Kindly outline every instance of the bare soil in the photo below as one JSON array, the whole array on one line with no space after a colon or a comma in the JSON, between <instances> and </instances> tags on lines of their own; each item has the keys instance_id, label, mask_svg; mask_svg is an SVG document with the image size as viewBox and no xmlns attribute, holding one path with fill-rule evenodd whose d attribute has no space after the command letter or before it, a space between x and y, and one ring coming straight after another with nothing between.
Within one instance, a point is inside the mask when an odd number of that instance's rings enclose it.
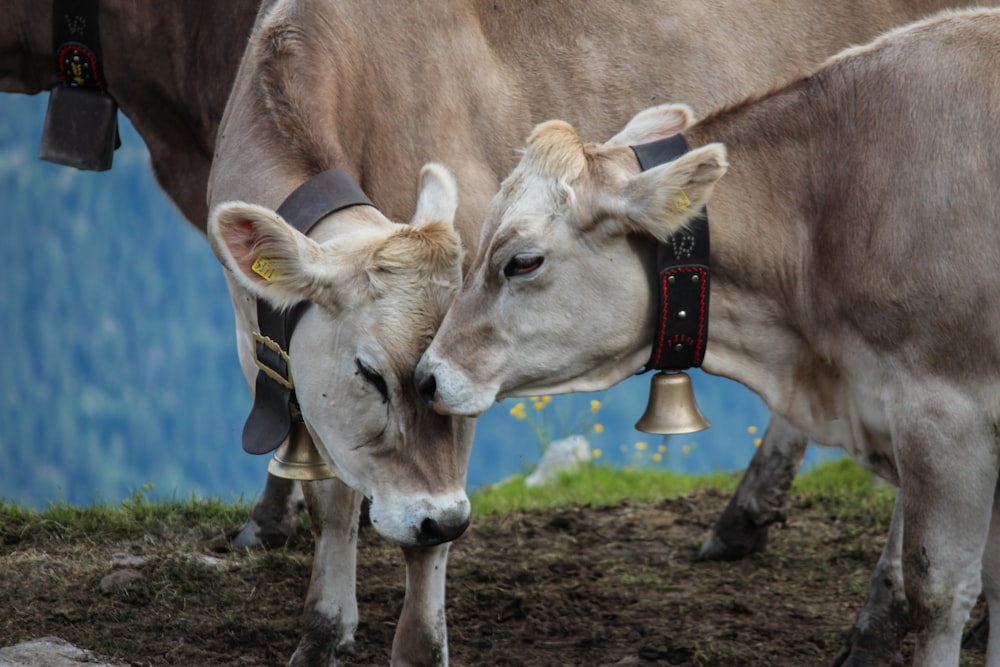
<instances>
[{"instance_id":1,"label":"bare soil","mask_svg":"<svg viewBox=\"0 0 1000 667\"><path fill-rule=\"evenodd\" d=\"M449 564L448 615L451 664L473 666L786 666L825 665L838 652L864 597L868 580L884 540L885 516L844 516L822 502L793 502L787 524L772 528L769 550L739 562L707 563L696 561L697 548L728 499L721 491L700 491L675 500L644 504L562 508L475 519L469 531L453 545ZM140 538L66 537L54 532L10 524L0 531L0 647L43 636L58 636L78 645L140 665L282 665L298 643L313 542L306 530L282 549L265 552L226 549L221 527L192 526L185 535L146 535ZM403 599L404 574L400 552L369 528L360 539L358 653L344 662L345 666L388 665L393 632ZM130 567L121 555L146 557L133 581L102 591L102 578ZM983 653L967 649L962 665L982 665ZM193 553L221 559L214 565L193 557Z\"/></svg>"}]
</instances>

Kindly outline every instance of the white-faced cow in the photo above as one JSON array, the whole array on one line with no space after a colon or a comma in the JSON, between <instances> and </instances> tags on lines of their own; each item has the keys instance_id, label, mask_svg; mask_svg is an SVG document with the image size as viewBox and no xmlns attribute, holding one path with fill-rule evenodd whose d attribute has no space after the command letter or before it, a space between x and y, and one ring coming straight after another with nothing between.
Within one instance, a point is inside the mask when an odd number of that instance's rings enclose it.
<instances>
[{"instance_id":1,"label":"white-faced cow","mask_svg":"<svg viewBox=\"0 0 1000 667\"><path fill-rule=\"evenodd\" d=\"M408 219L415 205L414 176L425 162L442 161L461 173L455 225L467 251L475 250L485 206L516 158L511 148L535 121L556 115L567 116L587 132L609 133L635 111L653 102L682 98L705 110L795 73L841 47L942 5L884 1L860 7L826 3L773 2L762 8L735 1L709 7L700 2L556 2L531 4L462 0L386 7L368 2L281 0L261 15L228 106L211 178L212 243L229 274L244 370L251 385L259 374L254 358L258 300L281 309L308 302L287 350L302 418L323 456L340 477L309 492L312 507L355 506L360 493L371 496L374 525L405 545L409 586L393 650L393 664L442 664L447 658L442 578L423 584L429 572L443 578L448 544L419 550L409 546L459 534L465 503L460 491L472 428L429 418L413 393L413 369L443 308L452 268L438 263L452 204L429 206L413 231L390 221ZM309 627L292 662L335 662L338 647L350 646L356 625L353 570L328 566L319 554L306 608ZM292 230L277 210L303 185L337 167L350 174L377 207L359 203L319 217L308 238ZM412 267L386 268L384 246L412 242ZM424 192L448 192L447 177L431 167ZM768 433L780 433L800 451L806 440L782 421ZM341 520L342 554L353 549L354 527L349 518ZM413 290L414 275L425 282L423 292ZM429 467L424 458L434 455L441 465ZM432 229L436 237L418 240Z\"/></svg>"},{"instance_id":2,"label":"white-faced cow","mask_svg":"<svg viewBox=\"0 0 1000 667\"><path fill-rule=\"evenodd\" d=\"M657 244L682 241L706 202L711 233L710 303L704 369L740 381L760 394L771 408L820 443L843 447L858 461L900 486L889 549L898 560L912 624L917 633L914 665L958 665L961 631L981 587L991 608L1000 603L1000 512L996 502L1000 405L1000 279L1000 115L1000 11L948 12L888 34L865 47L850 49L811 74L762 96L718 111L692 126L687 107L666 105L642 112L605 144L586 144L568 123L553 120L534 129L521 163L509 176L492 206L473 268L417 372L440 412L474 416L505 395L603 389L635 373L651 356L655 318L679 319L669 305L674 290L658 278ZM690 151L658 166L640 169L640 146L682 132ZM989 643L987 664L1000 665L998 642ZM669 306L660 315L653 303L662 288ZM586 327L564 313L588 313ZM677 272L674 285L699 274Z\"/></svg>"}]
</instances>

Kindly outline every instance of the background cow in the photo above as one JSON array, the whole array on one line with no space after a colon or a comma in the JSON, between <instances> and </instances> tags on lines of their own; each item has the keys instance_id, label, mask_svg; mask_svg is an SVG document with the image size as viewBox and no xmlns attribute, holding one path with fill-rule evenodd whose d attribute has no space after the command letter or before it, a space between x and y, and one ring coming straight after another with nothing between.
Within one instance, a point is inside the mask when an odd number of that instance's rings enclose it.
<instances>
[{"instance_id":1,"label":"background cow","mask_svg":"<svg viewBox=\"0 0 1000 667\"><path fill-rule=\"evenodd\" d=\"M918 638L914 665L958 665L961 631L981 586L991 607L1000 602L1000 512L997 507L997 421L1000 416L1000 313L992 300L1000 285L996 259L1000 251L1000 120L993 111L1000 87L1000 11L952 12L890 33L867 47L851 49L809 75L756 99L721 110L691 126L688 108L669 104L643 112L604 145L585 144L569 124L556 120L535 128L520 166L506 180L489 216L482 245L461 293L417 371L421 382L435 381L434 405L439 411L474 416L498 397L545 391L595 390L616 383L642 367L652 349L656 245L683 229L710 200L712 283L705 370L738 380L762 395L771 408L823 444L843 446L858 462L900 485L889 548L902 571L906 602ZM642 171L630 146L663 138L682 131L692 150L671 162ZM860 652L851 664L873 664L880 648ZM586 328L559 312L591 312ZM1000 665L996 641L988 647L987 664Z\"/></svg>"}]
</instances>

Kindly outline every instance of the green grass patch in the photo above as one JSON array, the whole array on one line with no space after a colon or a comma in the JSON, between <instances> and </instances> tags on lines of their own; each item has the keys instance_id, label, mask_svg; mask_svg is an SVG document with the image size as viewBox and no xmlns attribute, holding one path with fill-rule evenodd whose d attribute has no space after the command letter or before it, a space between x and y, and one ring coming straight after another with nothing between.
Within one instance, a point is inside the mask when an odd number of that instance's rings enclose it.
<instances>
[{"instance_id":1,"label":"green grass patch","mask_svg":"<svg viewBox=\"0 0 1000 667\"><path fill-rule=\"evenodd\" d=\"M557 506L614 504L627 499L636 502L653 502L682 495L695 489L708 487L731 491L735 489L739 479L739 474L686 475L669 471L651 470L633 467L615 469L609 466L592 464L584 466L572 473L564 473L551 483L536 487L524 486L525 475L516 475L498 484L481 488L471 496L475 516L486 516L523 510Z\"/></svg>"},{"instance_id":2,"label":"green grass patch","mask_svg":"<svg viewBox=\"0 0 1000 667\"><path fill-rule=\"evenodd\" d=\"M51 503L45 509L38 511L0 500L0 531L17 533L22 538L42 537L52 539L75 539L81 536L134 536L183 532L198 527L205 529L212 526L238 525L245 522L252 506L244 503L231 503L213 498L197 498L156 501L149 499L145 490L136 490L131 497L116 504L71 505L64 502Z\"/></svg>"},{"instance_id":3,"label":"green grass patch","mask_svg":"<svg viewBox=\"0 0 1000 667\"><path fill-rule=\"evenodd\" d=\"M832 515L838 518L873 520L887 528L896 494L896 488L888 484L879 484L874 475L845 457L818 465L799 474L794 482L790 501L793 507L808 508L819 505L829 508Z\"/></svg>"}]
</instances>

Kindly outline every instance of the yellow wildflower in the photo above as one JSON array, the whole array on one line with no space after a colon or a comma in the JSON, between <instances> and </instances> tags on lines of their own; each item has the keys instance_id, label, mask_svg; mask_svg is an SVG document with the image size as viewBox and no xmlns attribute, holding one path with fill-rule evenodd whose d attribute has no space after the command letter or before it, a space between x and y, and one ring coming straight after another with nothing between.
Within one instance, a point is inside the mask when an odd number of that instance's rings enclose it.
<instances>
[{"instance_id":1,"label":"yellow wildflower","mask_svg":"<svg viewBox=\"0 0 1000 667\"><path fill-rule=\"evenodd\" d=\"M601 406L601 402L598 400L590 400L590 409L592 413L597 413Z\"/></svg>"},{"instance_id":2,"label":"yellow wildflower","mask_svg":"<svg viewBox=\"0 0 1000 667\"><path fill-rule=\"evenodd\" d=\"M596 459L596 458L600 458L602 454L602 450L600 449L595 449L593 450L592 451L592 457Z\"/></svg>"},{"instance_id":3,"label":"yellow wildflower","mask_svg":"<svg viewBox=\"0 0 1000 667\"><path fill-rule=\"evenodd\" d=\"M541 399L543 403L547 404L551 402L552 400L552 396L550 395L543 395Z\"/></svg>"},{"instance_id":4,"label":"yellow wildflower","mask_svg":"<svg viewBox=\"0 0 1000 667\"><path fill-rule=\"evenodd\" d=\"M758 429L756 426L750 425L747 429L748 433L752 435L757 433Z\"/></svg>"},{"instance_id":5,"label":"yellow wildflower","mask_svg":"<svg viewBox=\"0 0 1000 667\"><path fill-rule=\"evenodd\" d=\"M753 441L755 447L759 447L762 443L762 439L760 438L755 438Z\"/></svg>"},{"instance_id":6,"label":"yellow wildflower","mask_svg":"<svg viewBox=\"0 0 1000 667\"><path fill-rule=\"evenodd\" d=\"M662 461L662 457L663 458L661 453L654 453L652 457L655 462L659 462Z\"/></svg>"},{"instance_id":7,"label":"yellow wildflower","mask_svg":"<svg viewBox=\"0 0 1000 667\"><path fill-rule=\"evenodd\" d=\"M510 414L517 419L524 420L526 417L524 410L525 410L525 405L523 402L519 402L510 409Z\"/></svg>"},{"instance_id":8,"label":"yellow wildflower","mask_svg":"<svg viewBox=\"0 0 1000 667\"><path fill-rule=\"evenodd\" d=\"M635 443L635 448L640 451L642 451L646 450L648 446L646 442L640 442L642 441Z\"/></svg>"},{"instance_id":9,"label":"yellow wildflower","mask_svg":"<svg viewBox=\"0 0 1000 667\"><path fill-rule=\"evenodd\" d=\"M597 433L599 434L603 432L604 428L602 424L598 423L593 426L593 430Z\"/></svg>"},{"instance_id":10,"label":"yellow wildflower","mask_svg":"<svg viewBox=\"0 0 1000 667\"><path fill-rule=\"evenodd\" d=\"M536 410L540 410L544 409L545 405L545 403L541 401L538 401L534 402L533 407Z\"/></svg>"},{"instance_id":11,"label":"yellow wildflower","mask_svg":"<svg viewBox=\"0 0 1000 667\"><path fill-rule=\"evenodd\" d=\"M657 449L661 453L665 453L667 450L667 446L663 444L660 444Z\"/></svg>"}]
</instances>

